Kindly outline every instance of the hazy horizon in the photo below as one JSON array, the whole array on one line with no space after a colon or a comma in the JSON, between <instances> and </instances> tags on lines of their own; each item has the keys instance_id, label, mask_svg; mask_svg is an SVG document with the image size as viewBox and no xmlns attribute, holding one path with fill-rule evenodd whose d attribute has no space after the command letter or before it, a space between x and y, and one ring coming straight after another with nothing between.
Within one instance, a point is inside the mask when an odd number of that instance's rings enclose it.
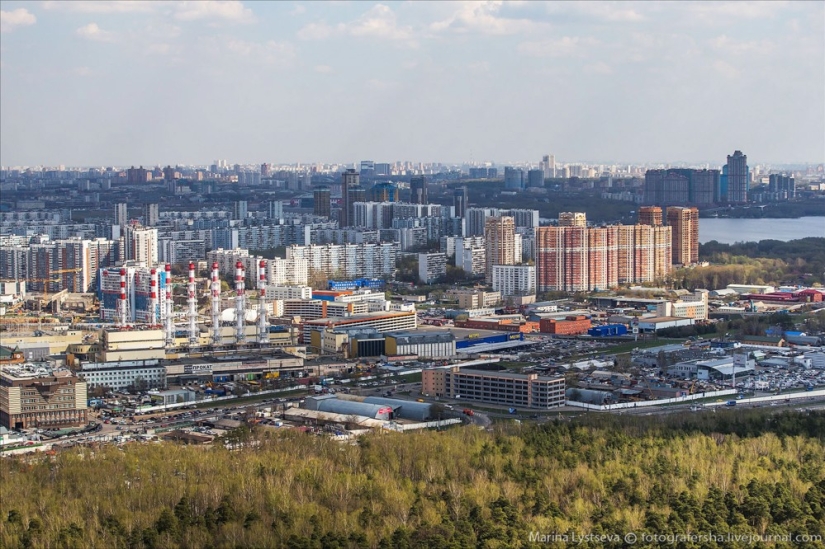
<instances>
[{"instance_id":1,"label":"hazy horizon","mask_svg":"<svg viewBox=\"0 0 825 549\"><path fill-rule=\"evenodd\" d=\"M554 154L557 161L604 164L683 164L720 166L735 149L748 155L749 164L819 164L825 162L825 5L821 2L508 2L339 2L299 3L230 2L32 2L3 0L0 27L0 164L7 166L106 166L205 165L218 158L241 164L352 163L360 160L462 163L493 161L498 165L538 161L544 154Z\"/></svg>"}]
</instances>

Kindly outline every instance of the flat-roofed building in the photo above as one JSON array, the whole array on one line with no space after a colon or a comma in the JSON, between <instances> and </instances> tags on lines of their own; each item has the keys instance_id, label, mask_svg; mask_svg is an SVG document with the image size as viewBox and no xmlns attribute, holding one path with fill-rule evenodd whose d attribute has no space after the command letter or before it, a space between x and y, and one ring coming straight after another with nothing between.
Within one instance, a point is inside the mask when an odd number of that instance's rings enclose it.
<instances>
[{"instance_id":1,"label":"flat-roofed building","mask_svg":"<svg viewBox=\"0 0 825 549\"><path fill-rule=\"evenodd\" d=\"M454 399L467 400L518 407L549 409L565 405L565 381L563 377L553 377L541 376L535 373L524 374L509 372L499 372L469 369L455 366L448 368L425 369L422 373L422 392L436 396Z\"/></svg>"},{"instance_id":2,"label":"flat-roofed building","mask_svg":"<svg viewBox=\"0 0 825 549\"><path fill-rule=\"evenodd\" d=\"M143 390L151 388L166 389L166 368L156 359L151 360L142 360L111 362L84 362L76 372L78 376L85 380L90 388L99 387L106 387L116 390L131 388Z\"/></svg>"},{"instance_id":3,"label":"flat-roofed building","mask_svg":"<svg viewBox=\"0 0 825 549\"><path fill-rule=\"evenodd\" d=\"M84 426L88 423L87 408L87 383L66 370L49 370L22 365L4 368L0 375L0 425L9 429L50 428L59 428Z\"/></svg>"},{"instance_id":4,"label":"flat-roofed building","mask_svg":"<svg viewBox=\"0 0 825 549\"><path fill-rule=\"evenodd\" d=\"M416 355L420 357L435 358L448 358L456 355L455 336L448 331L424 331L422 332L398 332L386 334L385 353L390 356L403 355Z\"/></svg>"},{"instance_id":5,"label":"flat-roofed building","mask_svg":"<svg viewBox=\"0 0 825 549\"><path fill-rule=\"evenodd\" d=\"M399 312L389 312L358 314L347 317L331 317L304 322L302 336L303 342L317 347L321 346L320 332L327 328L336 329L340 328L371 327L380 333L415 329L417 325L416 311L401 311Z\"/></svg>"}]
</instances>

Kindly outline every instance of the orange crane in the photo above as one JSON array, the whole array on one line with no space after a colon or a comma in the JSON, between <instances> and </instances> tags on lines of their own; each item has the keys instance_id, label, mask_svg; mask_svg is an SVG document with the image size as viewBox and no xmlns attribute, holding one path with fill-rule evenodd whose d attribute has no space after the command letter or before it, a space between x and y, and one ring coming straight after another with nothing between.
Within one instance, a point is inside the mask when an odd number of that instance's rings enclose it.
<instances>
[{"instance_id":1,"label":"orange crane","mask_svg":"<svg viewBox=\"0 0 825 549\"><path fill-rule=\"evenodd\" d=\"M27 278L26 281L37 282L44 282L43 298L42 301L48 304L49 287L50 283L59 282L61 277L59 275L67 273L77 273L82 272L82 267L75 267L77 268L54 270L50 272L52 278L47 278L37 279Z\"/></svg>"}]
</instances>

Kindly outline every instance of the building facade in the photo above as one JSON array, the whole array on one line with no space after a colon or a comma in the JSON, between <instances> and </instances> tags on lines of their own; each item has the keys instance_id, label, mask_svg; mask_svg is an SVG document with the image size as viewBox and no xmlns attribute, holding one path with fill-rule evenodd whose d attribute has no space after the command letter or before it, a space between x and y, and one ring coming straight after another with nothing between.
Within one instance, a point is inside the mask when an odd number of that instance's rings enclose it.
<instances>
[{"instance_id":1,"label":"building facade","mask_svg":"<svg viewBox=\"0 0 825 549\"><path fill-rule=\"evenodd\" d=\"M17 375L11 370L0 372L0 425L9 429L84 427L88 423L87 406L87 383L66 372L53 372L49 375L37 376Z\"/></svg>"},{"instance_id":2,"label":"building facade","mask_svg":"<svg viewBox=\"0 0 825 549\"><path fill-rule=\"evenodd\" d=\"M526 374L477 370L457 367L426 369L422 371L422 392L436 396L508 406L541 409L551 409L565 405L565 381L563 377L556 378L541 376L535 373Z\"/></svg>"}]
</instances>

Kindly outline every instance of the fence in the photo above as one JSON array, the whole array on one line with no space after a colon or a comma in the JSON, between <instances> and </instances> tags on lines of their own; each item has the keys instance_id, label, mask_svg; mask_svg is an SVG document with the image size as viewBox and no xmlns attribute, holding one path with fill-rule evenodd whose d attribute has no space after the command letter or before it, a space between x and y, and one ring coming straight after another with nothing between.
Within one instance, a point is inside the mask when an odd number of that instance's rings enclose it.
<instances>
[{"instance_id":1,"label":"fence","mask_svg":"<svg viewBox=\"0 0 825 549\"><path fill-rule=\"evenodd\" d=\"M671 404L688 402L700 399L737 394L739 391L732 389L726 389L724 390L700 393L667 399L654 400L650 401L633 402L603 405L596 405L575 401L567 400L565 405L583 408L596 411L610 411L614 410ZM812 393L805 393L810 396Z\"/></svg>"}]
</instances>

